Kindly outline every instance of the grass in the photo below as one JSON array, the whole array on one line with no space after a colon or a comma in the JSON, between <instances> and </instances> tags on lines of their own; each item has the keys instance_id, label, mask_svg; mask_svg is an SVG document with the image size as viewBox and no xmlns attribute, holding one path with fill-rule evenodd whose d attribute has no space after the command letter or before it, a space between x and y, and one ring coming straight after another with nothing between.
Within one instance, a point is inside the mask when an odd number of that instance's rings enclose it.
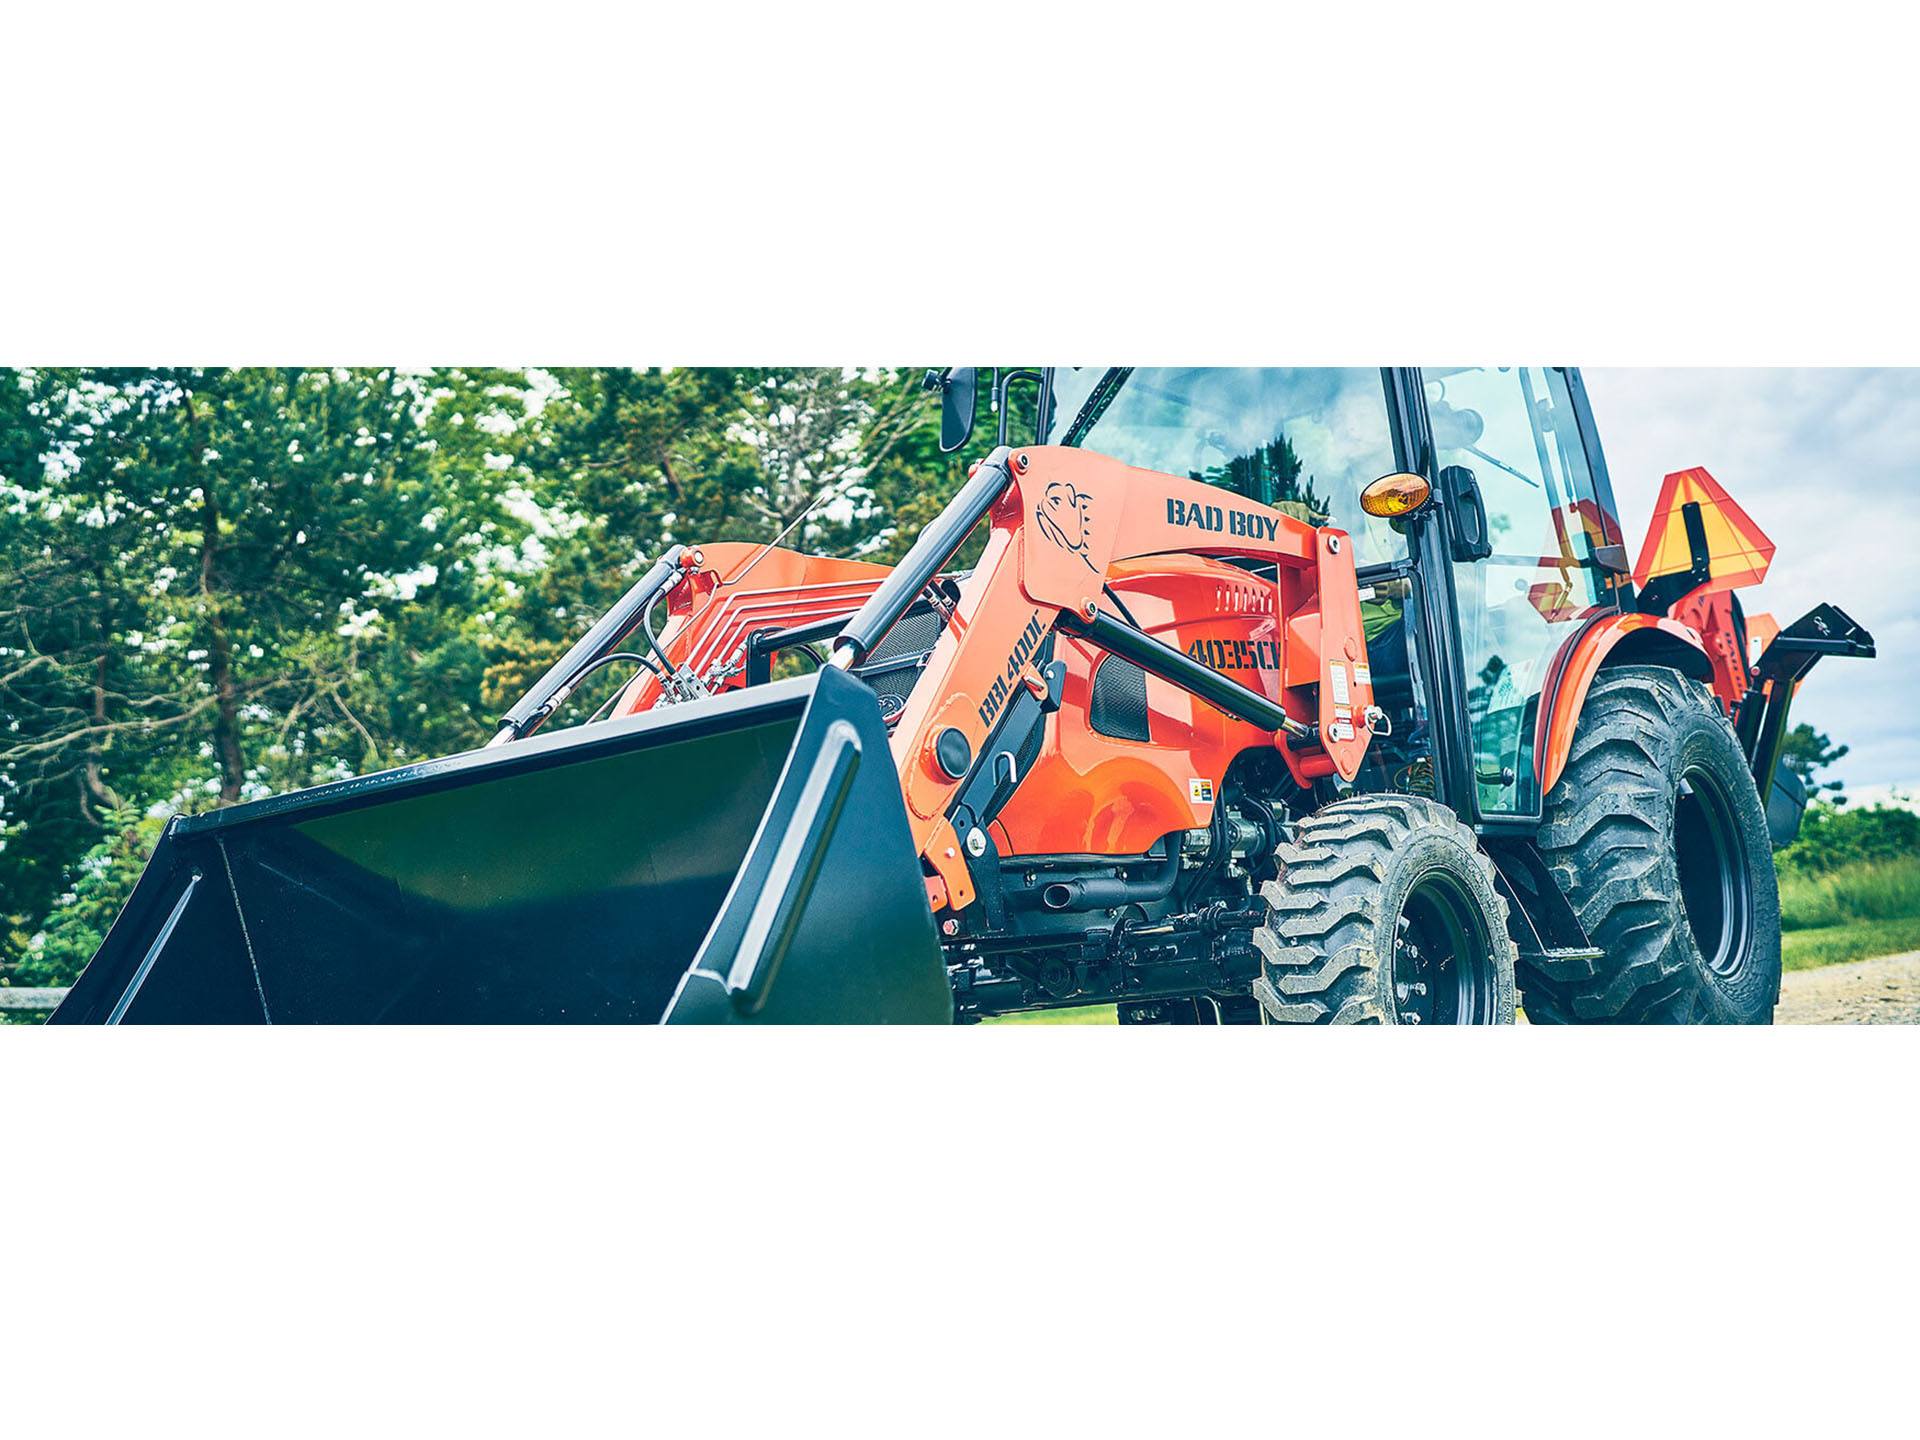
<instances>
[{"instance_id":1,"label":"grass","mask_svg":"<svg viewBox=\"0 0 1920 1440\"><path fill-rule=\"evenodd\" d=\"M1816 929L1864 921L1884 921L1920 916L1920 856L1895 860L1852 864L1820 876L1783 874L1779 880L1783 930Z\"/></svg>"},{"instance_id":2,"label":"grass","mask_svg":"<svg viewBox=\"0 0 1920 1440\"><path fill-rule=\"evenodd\" d=\"M1058 1010L1032 1012L987 1019L982 1024L1044 1025L1049 1024L1117 1024L1117 1013L1113 1005L1100 1005Z\"/></svg>"},{"instance_id":3,"label":"grass","mask_svg":"<svg viewBox=\"0 0 1920 1440\"><path fill-rule=\"evenodd\" d=\"M1920 856L1851 865L1817 876L1782 874L1780 881L1784 969L1802 970L1920 949Z\"/></svg>"},{"instance_id":4,"label":"grass","mask_svg":"<svg viewBox=\"0 0 1920 1440\"><path fill-rule=\"evenodd\" d=\"M1783 932L1783 966L1787 971L1804 970L1835 964L1920 950L1920 915L1883 920L1852 922L1842 925Z\"/></svg>"}]
</instances>

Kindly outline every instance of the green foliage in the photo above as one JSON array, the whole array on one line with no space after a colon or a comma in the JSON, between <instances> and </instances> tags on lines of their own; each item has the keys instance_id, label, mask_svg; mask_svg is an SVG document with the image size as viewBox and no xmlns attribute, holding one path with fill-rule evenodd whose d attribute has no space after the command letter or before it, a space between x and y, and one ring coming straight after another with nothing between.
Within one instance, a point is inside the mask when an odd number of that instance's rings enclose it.
<instances>
[{"instance_id":1,"label":"green foliage","mask_svg":"<svg viewBox=\"0 0 1920 1440\"><path fill-rule=\"evenodd\" d=\"M164 817L144 817L124 807L107 816L108 833L73 866L72 890L60 897L43 933L35 937L22 960L7 978L20 986L68 984L98 948L135 885L164 826Z\"/></svg>"},{"instance_id":2,"label":"green foliage","mask_svg":"<svg viewBox=\"0 0 1920 1440\"><path fill-rule=\"evenodd\" d=\"M1852 811L1821 804L1811 809L1796 844L1777 854L1783 936L1783 962L1788 969L1801 969L1920 949L1920 815L1884 806Z\"/></svg>"},{"instance_id":3,"label":"green foliage","mask_svg":"<svg viewBox=\"0 0 1920 1440\"><path fill-rule=\"evenodd\" d=\"M1788 931L1783 934L1783 967L1791 971L1911 952L1920 950L1920 917L1911 916L1889 920L1861 922L1840 926Z\"/></svg>"},{"instance_id":4,"label":"green foliage","mask_svg":"<svg viewBox=\"0 0 1920 1440\"><path fill-rule=\"evenodd\" d=\"M1899 807L1879 806L1845 810L1831 804L1817 804L1809 807L1795 842L1776 854L1776 865L1782 875L1816 876L1861 863L1910 859L1920 855L1920 814Z\"/></svg>"},{"instance_id":5,"label":"green foliage","mask_svg":"<svg viewBox=\"0 0 1920 1440\"><path fill-rule=\"evenodd\" d=\"M1839 780L1822 781L1817 778L1817 772L1836 763L1850 752L1850 746L1833 744L1830 738L1810 725L1803 723L1794 726L1783 738L1780 763L1801 780L1811 800L1823 793L1831 794L1834 804L1844 804L1843 785Z\"/></svg>"},{"instance_id":6,"label":"green foliage","mask_svg":"<svg viewBox=\"0 0 1920 1440\"><path fill-rule=\"evenodd\" d=\"M1788 969L1801 969L1920 949L1920 815L1890 806L1843 810L1833 803L1811 806L1795 843L1776 854L1783 934L1783 962Z\"/></svg>"},{"instance_id":7,"label":"green foliage","mask_svg":"<svg viewBox=\"0 0 1920 1440\"><path fill-rule=\"evenodd\" d=\"M0 974L23 963L48 923L124 810L217 805L474 744L488 728L479 701L485 615L503 591L493 552L511 554L527 524L509 512L506 494L527 477L521 460L532 379L523 372L323 368L0 371L0 672Z\"/></svg>"},{"instance_id":8,"label":"green foliage","mask_svg":"<svg viewBox=\"0 0 1920 1440\"><path fill-rule=\"evenodd\" d=\"M964 479L963 461L937 452L938 404L914 370L813 368L665 369L128 368L0 370L0 981L64 983L88 957L130 889L159 823L139 817L154 809L193 811L479 745L497 714L630 584L638 568L674 541L775 540L827 553L894 558Z\"/></svg>"},{"instance_id":9,"label":"green foliage","mask_svg":"<svg viewBox=\"0 0 1920 1440\"><path fill-rule=\"evenodd\" d=\"M1860 921L1887 920L1920 915L1920 856L1909 855L1897 859L1855 863L1817 874L1786 872L1780 876L1782 923L1784 929L1809 929Z\"/></svg>"}]
</instances>

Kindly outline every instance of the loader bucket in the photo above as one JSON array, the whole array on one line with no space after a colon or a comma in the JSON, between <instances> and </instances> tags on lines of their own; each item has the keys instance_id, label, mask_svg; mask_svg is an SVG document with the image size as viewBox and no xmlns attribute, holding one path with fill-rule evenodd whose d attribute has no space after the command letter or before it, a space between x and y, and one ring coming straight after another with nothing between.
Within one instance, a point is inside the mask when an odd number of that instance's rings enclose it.
<instances>
[{"instance_id":1,"label":"loader bucket","mask_svg":"<svg viewBox=\"0 0 1920 1440\"><path fill-rule=\"evenodd\" d=\"M836 669L818 675L303 791L171 823L121 916L51 1022L948 1022L952 1002L883 724L871 691Z\"/></svg>"}]
</instances>

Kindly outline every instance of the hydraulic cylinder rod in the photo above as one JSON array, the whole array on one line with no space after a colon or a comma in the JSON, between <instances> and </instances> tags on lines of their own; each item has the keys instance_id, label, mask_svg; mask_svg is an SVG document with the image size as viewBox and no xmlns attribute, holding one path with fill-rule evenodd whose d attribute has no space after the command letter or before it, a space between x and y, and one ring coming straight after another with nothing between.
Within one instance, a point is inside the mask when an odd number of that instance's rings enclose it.
<instances>
[{"instance_id":1,"label":"hydraulic cylinder rod","mask_svg":"<svg viewBox=\"0 0 1920 1440\"><path fill-rule=\"evenodd\" d=\"M680 579L684 546L674 544L504 716L489 746L504 744L525 737L542 724L565 699L582 675L599 660L613 653L642 620L653 602Z\"/></svg>"},{"instance_id":2,"label":"hydraulic cylinder rod","mask_svg":"<svg viewBox=\"0 0 1920 1440\"><path fill-rule=\"evenodd\" d=\"M1096 645L1200 697L1231 716L1269 731L1282 731L1301 738L1314 734L1310 728L1288 716L1280 705L1132 626L1102 613L1088 619L1072 615L1062 615L1062 627L1091 641Z\"/></svg>"},{"instance_id":3,"label":"hydraulic cylinder rod","mask_svg":"<svg viewBox=\"0 0 1920 1440\"><path fill-rule=\"evenodd\" d=\"M989 512L1011 483L1010 447L1000 446L982 463L959 493L925 530L883 583L852 618L836 640L830 663L846 670L872 651L952 558L975 527Z\"/></svg>"}]
</instances>

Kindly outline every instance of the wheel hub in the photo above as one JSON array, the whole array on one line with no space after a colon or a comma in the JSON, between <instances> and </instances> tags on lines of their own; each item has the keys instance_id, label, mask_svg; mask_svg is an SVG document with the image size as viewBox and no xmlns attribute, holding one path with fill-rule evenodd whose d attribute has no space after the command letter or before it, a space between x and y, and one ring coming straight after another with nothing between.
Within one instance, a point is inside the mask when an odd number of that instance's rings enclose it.
<instances>
[{"instance_id":1,"label":"wheel hub","mask_svg":"<svg viewBox=\"0 0 1920 1440\"><path fill-rule=\"evenodd\" d=\"M1722 982L1738 982L1750 968L1754 947L1752 887L1739 828L1728 796L1719 779L1706 770L1691 766L1682 772L1677 794L1674 827L1676 862L1685 918L1708 971Z\"/></svg>"},{"instance_id":2,"label":"wheel hub","mask_svg":"<svg viewBox=\"0 0 1920 1440\"><path fill-rule=\"evenodd\" d=\"M1450 877L1435 875L1416 884L1404 901L1396 923L1392 969L1395 1018L1404 1025L1492 1023L1498 1006L1491 938L1478 906Z\"/></svg>"}]
</instances>

